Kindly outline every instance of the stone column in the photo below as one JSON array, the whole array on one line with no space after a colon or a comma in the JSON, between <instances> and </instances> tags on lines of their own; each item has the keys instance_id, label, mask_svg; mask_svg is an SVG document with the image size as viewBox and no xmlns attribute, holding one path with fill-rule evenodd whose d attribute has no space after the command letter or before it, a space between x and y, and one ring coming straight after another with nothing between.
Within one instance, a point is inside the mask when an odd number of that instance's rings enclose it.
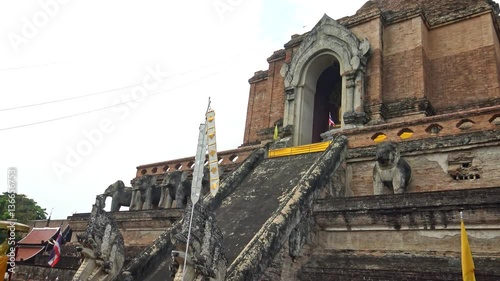
<instances>
[{"instance_id":1,"label":"stone column","mask_svg":"<svg viewBox=\"0 0 500 281\"><path fill-rule=\"evenodd\" d=\"M346 87L345 95L346 93L345 101L346 99L345 107L343 110L343 114L345 115L354 111L354 105L355 85L355 76L351 73L345 73L342 75L346 77L346 82L345 89Z\"/></svg>"},{"instance_id":2,"label":"stone column","mask_svg":"<svg viewBox=\"0 0 500 281\"><path fill-rule=\"evenodd\" d=\"M357 71L354 84L355 84L354 96L353 109L354 112L359 113L364 112L363 103L364 83L364 71L360 69L360 70Z\"/></svg>"},{"instance_id":3,"label":"stone column","mask_svg":"<svg viewBox=\"0 0 500 281\"><path fill-rule=\"evenodd\" d=\"M288 125L293 125L294 121L295 101L295 89L293 88L289 88L285 89L285 99L286 101L284 111L284 116L283 125L284 127Z\"/></svg>"},{"instance_id":4,"label":"stone column","mask_svg":"<svg viewBox=\"0 0 500 281\"><path fill-rule=\"evenodd\" d=\"M346 78L346 108L343 112L343 119L346 128L353 127L360 127L367 123L368 119L363 107L364 83L364 72L361 68L354 71L344 74Z\"/></svg>"}]
</instances>

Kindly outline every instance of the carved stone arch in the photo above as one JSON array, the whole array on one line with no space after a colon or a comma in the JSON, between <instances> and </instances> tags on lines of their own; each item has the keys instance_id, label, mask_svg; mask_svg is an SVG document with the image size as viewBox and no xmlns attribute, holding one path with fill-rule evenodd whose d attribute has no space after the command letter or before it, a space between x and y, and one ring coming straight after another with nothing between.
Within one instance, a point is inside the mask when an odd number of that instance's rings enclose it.
<instances>
[{"instance_id":1,"label":"carved stone arch","mask_svg":"<svg viewBox=\"0 0 500 281\"><path fill-rule=\"evenodd\" d=\"M369 53L370 45L367 39L361 40L349 30L325 14L315 27L307 34L294 54L290 63L283 66L282 73L284 77L286 97L284 125L293 125L293 141L294 145L310 143L312 138L312 130L311 119L314 111L311 107L311 102L314 103L315 83L322 71L328 67L328 61L338 63L342 80L342 116L341 125L342 129L362 126L368 121L363 109L363 99L365 92L365 69Z\"/></svg>"}]
</instances>

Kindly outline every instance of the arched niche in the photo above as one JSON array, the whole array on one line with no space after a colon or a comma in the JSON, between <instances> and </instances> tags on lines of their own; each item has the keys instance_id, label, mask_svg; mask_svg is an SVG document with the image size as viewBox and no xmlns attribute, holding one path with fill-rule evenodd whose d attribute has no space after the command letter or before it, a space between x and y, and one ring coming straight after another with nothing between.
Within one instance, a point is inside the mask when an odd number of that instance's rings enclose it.
<instances>
[{"instance_id":1,"label":"arched niche","mask_svg":"<svg viewBox=\"0 0 500 281\"><path fill-rule=\"evenodd\" d=\"M342 82L341 87L341 129L363 126L368 120L363 108L363 104L366 62L369 55L370 46L367 40L360 40L350 31L325 14L318 23L306 36L297 50L293 55L291 62L284 65L281 72L285 79L285 91L286 95L284 125L293 125L293 144L296 145L312 143L313 139L314 108L317 82L323 72L336 63L339 69Z\"/></svg>"}]
</instances>

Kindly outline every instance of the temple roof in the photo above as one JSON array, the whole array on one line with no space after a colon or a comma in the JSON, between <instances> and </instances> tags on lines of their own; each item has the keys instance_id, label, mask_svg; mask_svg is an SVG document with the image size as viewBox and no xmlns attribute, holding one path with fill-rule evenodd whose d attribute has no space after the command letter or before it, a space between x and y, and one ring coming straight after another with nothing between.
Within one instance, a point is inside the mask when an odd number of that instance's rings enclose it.
<instances>
[{"instance_id":1,"label":"temple roof","mask_svg":"<svg viewBox=\"0 0 500 281\"><path fill-rule=\"evenodd\" d=\"M45 245L45 243L51 239L55 238L55 237L59 230L59 227L55 228L33 228L30 233L18 242L18 244L24 244L41 245Z\"/></svg>"},{"instance_id":2,"label":"temple roof","mask_svg":"<svg viewBox=\"0 0 500 281\"><path fill-rule=\"evenodd\" d=\"M27 261L35 256L44 250L45 246L22 246L18 248L16 255L16 261Z\"/></svg>"}]
</instances>

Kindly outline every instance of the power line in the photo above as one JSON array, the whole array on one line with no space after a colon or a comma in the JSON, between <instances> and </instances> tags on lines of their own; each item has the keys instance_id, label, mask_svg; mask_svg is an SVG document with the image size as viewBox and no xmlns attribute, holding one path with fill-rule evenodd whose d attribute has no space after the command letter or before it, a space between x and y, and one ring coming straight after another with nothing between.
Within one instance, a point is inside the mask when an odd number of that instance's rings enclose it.
<instances>
[{"instance_id":1,"label":"power line","mask_svg":"<svg viewBox=\"0 0 500 281\"><path fill-rule=\"evenodd\" d=\"M70 100L78 99L95 95L97 95L105 93L112 92L125 89L130 88L137 86L143 85L143 83L138 83L140 84L137 84L111 89L93 93L62 99L54 100L43 102L25 105L8 108L2 109L0 109L0 111L8 111L18 109L43 105L62 102ZM180 73L174 74L164 77L167 79L178 76L187 74L195 70L193 69Z\"/></svg>"},{"instance_id":2,"label":"power line","mask_svg":"<svg viewBox=\"0 0 500 281\"><path fill-rule=\"evenodd\" d=\"M21 69L37 67L47 66L55 64L57 64L60 62L52 62L54 63L49 63L34 65L30 65L14 67L8 68L0 69L0 72L5 71L17 70Z\"/></svg>"},{"instance_id":3,"label":"power line","mask_svg":"<svg viewBox=\"0 0 500 281\"><path fill-rule=\"evenodd\" d=\"M31 107L33 107L47 104L56 103L62 102L70 100L78 99L95 95L111 92L129 88L134 87L140 85L142 85L142 82L141 84L137 84L108 90L92 93L74 97L68 98L49 101L31 104L14 107L2 109L0 109L0 111L7 111L24 108Z\"/></svg>"},{"instance_id":4,"label":"power line","mask_svg":"<svg viewBox=\"0 0 500 281\"><path fill-rule=\"evenodd\" d=\"M19 125L14 126L5 128L1 128L0 131L4 131L14 129L31 126L46 123L60 120L70 118L87 114L104 110L120 105L124 105L130 102L133 102L143 100L149 97L170 92L177 89L187 86L191 84L191 82L189 82L162 92L158 92L150 94L142 98L129 100L130 101L119 103L114 105L96 109L65 116L40 121L36 122ZM202 80L220 73L223 71L219 71L217 72L208 74L197 79L197 81Z\"/></svg>"},{"instance_id":5,"label":"power line","mask_svg":"<svg viewBox=\"0 0 500 281\"><path fill-rule=\"evenodd\" d=\"M18 106L9 108L0 109L0 111L7 111L25 108L32 107L61 102L78 99L110 92L131 88L137 86L142 85L142 83L111 89L93 93L68 98L60 99L31 104ZM206 64L206 65L195 68L190 69L183 72L173 74L165 77L167 79L174 77L183 75L188 74L196 70L199 70L219 63L217 62ZM241 54L237 54L229 58L222 62L230 61L234 61L234 58L239 57ZM54 63L44 64L49 65ZM25 66L28 67L35 67L33 66ZM24 68L23 66L19 68ZM4 69L7 70L9 69Z\"/></svg>"}]
</instances>

